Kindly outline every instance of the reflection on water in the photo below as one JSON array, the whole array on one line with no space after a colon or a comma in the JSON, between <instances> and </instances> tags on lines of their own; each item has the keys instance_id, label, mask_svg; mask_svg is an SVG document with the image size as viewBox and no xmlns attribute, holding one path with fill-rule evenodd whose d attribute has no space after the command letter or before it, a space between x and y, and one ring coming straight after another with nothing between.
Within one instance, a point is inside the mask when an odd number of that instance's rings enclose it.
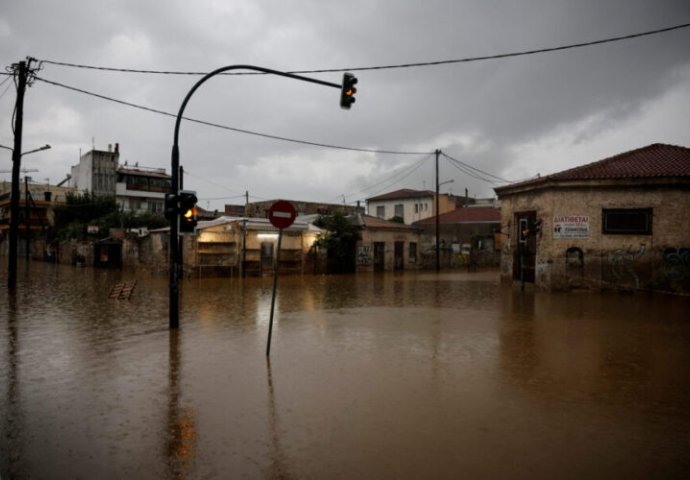
<instances>
[{"instance_id":1,"label":"reflection on water","mask_svg":"<svg viewBox=\"0 0 690 480\"><path fill-rule=\"evenodd\" d=\"M690 474L687 433L690 428L690 300L686 298L589 293L551 294L516 290L499 284L497 273L434 273L280 278L270 363L265 360L272 278L187 280L182 283L180 331L167 330L167 279L139 273L137 290L129 301L107 300L111 285L134 278L133 272L92 270L32 263L20 275L16 298L0 289L0 477L8 478L682 478Z\"/></svg>"}]
</instances>

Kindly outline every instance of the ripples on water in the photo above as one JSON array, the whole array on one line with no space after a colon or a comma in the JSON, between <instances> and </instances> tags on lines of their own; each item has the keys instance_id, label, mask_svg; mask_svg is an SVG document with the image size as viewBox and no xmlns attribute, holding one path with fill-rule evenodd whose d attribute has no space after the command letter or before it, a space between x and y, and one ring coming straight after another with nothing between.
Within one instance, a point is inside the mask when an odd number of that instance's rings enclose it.
<instances>
[{"instance_id":1,"label":"ripples on water","mask_svg":"<svg viewBox=\"0 0 690 480\"><path fill-rule=\"evenodd\" d=\"M17 297L0 290L0 475L5 478L686 478L690 472L690 413L690 301L679 297L588 293L556 294L521 292L499 284L496 272L386 275L284 277L280 279L270 363L265 358L272 278L184 280L179 332L169 333L167 278L137 274L138 284L130 301L107 300L109 290L116 282L135 279L132 272L93 270L33 263L24 271L21 262ZM7 262L1 264L3 285Z\"/></svg>"}]
</instances>

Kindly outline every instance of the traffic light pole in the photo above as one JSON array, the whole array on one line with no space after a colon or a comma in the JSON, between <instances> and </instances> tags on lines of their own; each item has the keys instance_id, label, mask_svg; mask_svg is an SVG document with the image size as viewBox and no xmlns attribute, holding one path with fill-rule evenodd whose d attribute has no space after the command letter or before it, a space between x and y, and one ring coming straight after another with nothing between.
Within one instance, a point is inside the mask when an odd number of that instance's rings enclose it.
<instances>
[{"instance_id":1,"label":"traffic light pole","mask_svg":"<svg viewBox=\"0 0 690 480\"><path fill-rule=\"evenodd\" d=\"M232 65L219 68L207 74L195 83L185 97L181 105L176 119L171 157L171 194L178 198L180 189L180 179L179 170L180 166L179 135L181 123L185 109L192 96L201 85L211 78L223 72L240 69L249 70L286 77L307 82L335 88L342 90L343 85L270 69L249 65ZM179 279L180 251L178 238L179 232L177 221L180 215L179 210L170 220L169 263L169 325L171 329L179 327ZM16 149L15 152L21 151Z\"/></svg>"},{"instance_id":2,"label":"traffic light pole","mask_svg":"<svg viewBox=\"0 0 690 480\"><path fill-rule=\"evenodd\" d=\"M440 204L439 199L439 191L440 187L439 180L439 160L440 150L436 148L435 153L435 176L436 180L435 199L435 230L436 244L435 248L436 272L440 272L440 233L439 228L440 224L439 213Z\"/></svg>"}]
</instances>

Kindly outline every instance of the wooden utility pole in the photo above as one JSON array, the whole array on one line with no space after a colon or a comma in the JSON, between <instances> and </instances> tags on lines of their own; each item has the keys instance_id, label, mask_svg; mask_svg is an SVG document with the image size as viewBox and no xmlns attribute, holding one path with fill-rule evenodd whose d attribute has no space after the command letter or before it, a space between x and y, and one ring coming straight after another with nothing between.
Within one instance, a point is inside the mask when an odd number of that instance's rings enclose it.
<instances>
[{"instance_id":1,"label":"wooden utility pole","mask_svg":"<svg viewBox=\"0 0 690 480\"><path fill-rule=\"evenodd\" d=\"M17 95L15 113L13 158L10 214L9 247L8 276L8 288L13 291L16 288L17 278L17 265L19 218L20 176L22 144L23 112L24 96L27 84L30 68L26 61L22 61L14 65L17 84ZM28 59L29 64L32 59Z\"/></svg>"}]
</instances>

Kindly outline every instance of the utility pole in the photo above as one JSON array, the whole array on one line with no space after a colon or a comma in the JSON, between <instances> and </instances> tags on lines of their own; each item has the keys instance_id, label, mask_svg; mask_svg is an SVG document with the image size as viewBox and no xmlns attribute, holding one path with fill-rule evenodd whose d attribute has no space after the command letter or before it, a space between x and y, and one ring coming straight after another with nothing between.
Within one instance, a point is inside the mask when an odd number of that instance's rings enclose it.
<instances>
[{"instance_id":1,"label":"utility pole","mask_svg":"<svg viewBox=\"0 0 690 480\"><path fill-rule=\"evenodd\" d=\"M440 150L436 148L435 153L435 182L436 186L435 195L435 222L436 244L436 272L440 272L440 238L439 227L440 223L439 214L439 190L440 186L439 181L439 162Z\"/></svg>"},{"instance_id":2,"label":"utility pole","mask_svg":"<svg viewBox=\"0 0 690 480\"><path fill-rule=\"evenodd\" d=\"M13 158L10 215L8 278L8 289L13 290L16 288L17 278L17 260L19 221L19 204L20 188L19 190L22 144L23 112L24 96L28 80L30 69L31 57L26 61L21 61L13 66L15 73L17 84L17 93L15 113Z\"/></svg>"}]
</instances>

